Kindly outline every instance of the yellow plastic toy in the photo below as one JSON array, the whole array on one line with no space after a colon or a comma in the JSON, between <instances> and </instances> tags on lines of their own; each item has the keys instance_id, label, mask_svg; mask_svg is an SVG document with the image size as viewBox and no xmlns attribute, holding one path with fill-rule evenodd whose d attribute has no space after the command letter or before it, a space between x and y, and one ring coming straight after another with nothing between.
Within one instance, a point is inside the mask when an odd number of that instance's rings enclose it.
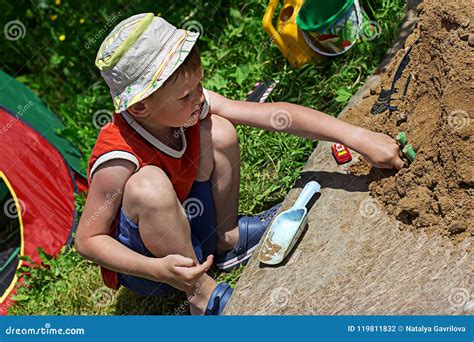
<instances>
[{"instance_id":1,"label":"yellow plastic toy","mask_svg":"<svg viewBox=\"0 0 474 342\"><path fill-rule=\"evenodd\" d=\"M325 58L313 51L307 44L296 23L296 17L305 0L284 0L283 4L276 23L276 29L273 25L273 17L280 0L270 0L263 18L262 22L264 29L274 42L286 59L295 67L300 67L313 59L318 62Z\"/></svg>"}]
</instances>

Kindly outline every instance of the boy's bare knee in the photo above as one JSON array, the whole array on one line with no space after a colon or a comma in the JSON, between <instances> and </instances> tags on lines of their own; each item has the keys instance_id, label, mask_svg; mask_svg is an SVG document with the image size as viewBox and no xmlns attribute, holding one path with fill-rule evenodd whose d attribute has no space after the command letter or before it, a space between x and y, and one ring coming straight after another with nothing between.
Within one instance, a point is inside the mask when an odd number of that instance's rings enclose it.
<instances>
[{"instance_id":1,"label":"boy's bare knee","mask_svg":"<svg viewBox=\"0 0 474 342\"><path fill-rule=\"evenodd\" d=\"M176 208L179 203L177 199L176 194L171 182L165 172L159 168L154 166L145 166L130 177L125 186L124 191L122 206L127 215L132 219L136 219L144 210L171 210Z\"/></svg>"},{"instance_id":2,"label":"boy's bare knee","mask_svg":"<svg viewBox=\"0 0 474 342\"><path fill-rule=\"evenodd\" d=\"M122 208L127 216L133 221L138 223L140 236L145 246L151 253L157 257L163 257L170 254L179 254L195 258L191 243L190 231L185 212L177 197L171 182L165 172L159 168L154 166L145 166L130 177L125 186L122 204Z\"/></svg>"},{"instance_id":3,"label":"boy's bare knee","mask_svg":"<svg viewBox=\"0 0 474 342\"><path fill-rule=\"evenodd\" d=\"M234 145L238 145L238 139L237 132L234 125L227 119L214 114L212 117L213 119L211 132L213 144L220 148L224 148L229 147Z\"/></svg>"}]
</instances>

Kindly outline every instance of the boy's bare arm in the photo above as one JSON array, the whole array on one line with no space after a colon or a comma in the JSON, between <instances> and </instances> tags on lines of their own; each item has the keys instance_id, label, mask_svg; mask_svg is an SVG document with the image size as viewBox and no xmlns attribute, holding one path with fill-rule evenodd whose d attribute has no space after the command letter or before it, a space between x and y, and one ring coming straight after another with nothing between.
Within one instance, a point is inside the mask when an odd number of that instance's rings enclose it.
<instances>
[{"instance_id":1,"label":"boy's bare arm","mask_svg":"<svg viewBox=\"0 0 474 342\"><path fill-rule=\"evenodd\" d=\"M107 162L100 166L94 174L81 218L77 228L75 243L77 251L86 258L113 271L149 279L155 281L167 283L183 291L188 291L193 288L196 282L211 267L213 260L211 256L203 264L196 264L193 259L175 254L161 258L149 257L137 253L109 235L109 228L121 205L124 192L125 185L136 166L128 160L116 159Z\"/></svg>"},{"instance_id":2,"label":"boy's bare arm","mask_svg":"<svg viewBox=\"0 0 474 342\"><path fill-rule=\"evenodd\" d=\"M98 264L118 272L144 277L150 279L151 277L149 263L150 259L128 248L109 235L109 228L121 204L124 188L127 180L133 172L135 165L127 160L115 159L101 165L94 174L81 218L77 228L75 242L76 248L80 254Z\"/></svg>"},{"instance_id":3,"label":"boy's bare arm","mask_svg":"<svg viewBox=\"0 0 474 342\"><path fill-rule=\"evenodd\" d=\"M395 168L399 169L403 167L403 162L400 158L399 148L395 140L386 135L374 132L345 122L313 109L298 105L284 102L266 103L255 103L231 100L226 98L215 92L209 91L211 98L211 112L226 118L234 124L244 125L261 128L270 131L279 131L314 140L321 140L339 142L359 152L373 165L380 168Z\"/></svg>"}]
</instances>

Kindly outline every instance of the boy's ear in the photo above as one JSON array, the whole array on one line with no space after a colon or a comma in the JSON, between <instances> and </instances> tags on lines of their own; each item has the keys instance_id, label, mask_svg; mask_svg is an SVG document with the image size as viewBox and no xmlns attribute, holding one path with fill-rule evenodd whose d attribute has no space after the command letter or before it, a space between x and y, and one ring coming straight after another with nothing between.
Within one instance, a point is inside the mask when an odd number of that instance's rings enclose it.
<instances>
[{"instance_id":1,"label":"boy's ear","mask_svg":"<svg viewBox=\"0 0 474 342\"><path fill-rule=\"evenodd\" d=\"M131 114L137 117L145 117L149 115L148 109L146 103L141 101L140 101L130 106L129 109L128 109Z\"/></svg>"}]
</instances>

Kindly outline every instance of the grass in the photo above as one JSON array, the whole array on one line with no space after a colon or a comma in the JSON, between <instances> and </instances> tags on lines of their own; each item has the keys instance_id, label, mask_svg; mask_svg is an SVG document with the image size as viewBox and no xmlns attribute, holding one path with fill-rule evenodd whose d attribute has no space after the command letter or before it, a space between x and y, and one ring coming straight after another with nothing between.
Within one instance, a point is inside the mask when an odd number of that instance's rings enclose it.
<instances>
[{"instance_id":1,"label":"grass","mask_svg":"<svg viewBox=\"0 0 474 342\"><path fill-rule=\"evenodd\" d=\"M92 2L63 2L58 5L51 1L32 1L21 1L13 7L3 0L7 20L19 19L28 29L24 39L0 44L0 53L4 56L2 69L28 85L61 117L67 128L60 133L81 149L84 167L98 132L92 121L93 114L100 109L112 110L112 103L105 84L92 63L101 41L114 25L129 15L142 12L159 13L173 24L182 27L186 22L197 21L203 25L204 32L198 43L205 68L204 86L230 98L242 99L256 81L272 79L281 81L268 101L287 101L318 109L336 117L353 94L380 62L389 46L403 14L403 0L370 0L369 12L382 28L380 36L371 42L363 41L342 57L330 60L318 65L309 64L299 69L291 68L260 26L266 4L264 0L194 1L180 2L178 7L171 1L161 1L153 6L144 1L104 1L98 10ZM17 303L8 310L12 315L46 314L108 315L113 314L185 314L187 310L183 296L161 299L140 297L123 288L115 293L104 287L97 266L82 258L73 248L55 258L44 254L45 265L21 270L26 286L18 288ZM259 212L284 199L316 145L313 141L286 134L239 126L237 127L241 148L241 187L239 211L247 214ZM222 274L213 269L212 274L220 281L224 280L235 285L243 270L239 269L229 274ZM83 198L77 197L77 207L81 210L84 202Z\"/></svg>"}]
</instances>

